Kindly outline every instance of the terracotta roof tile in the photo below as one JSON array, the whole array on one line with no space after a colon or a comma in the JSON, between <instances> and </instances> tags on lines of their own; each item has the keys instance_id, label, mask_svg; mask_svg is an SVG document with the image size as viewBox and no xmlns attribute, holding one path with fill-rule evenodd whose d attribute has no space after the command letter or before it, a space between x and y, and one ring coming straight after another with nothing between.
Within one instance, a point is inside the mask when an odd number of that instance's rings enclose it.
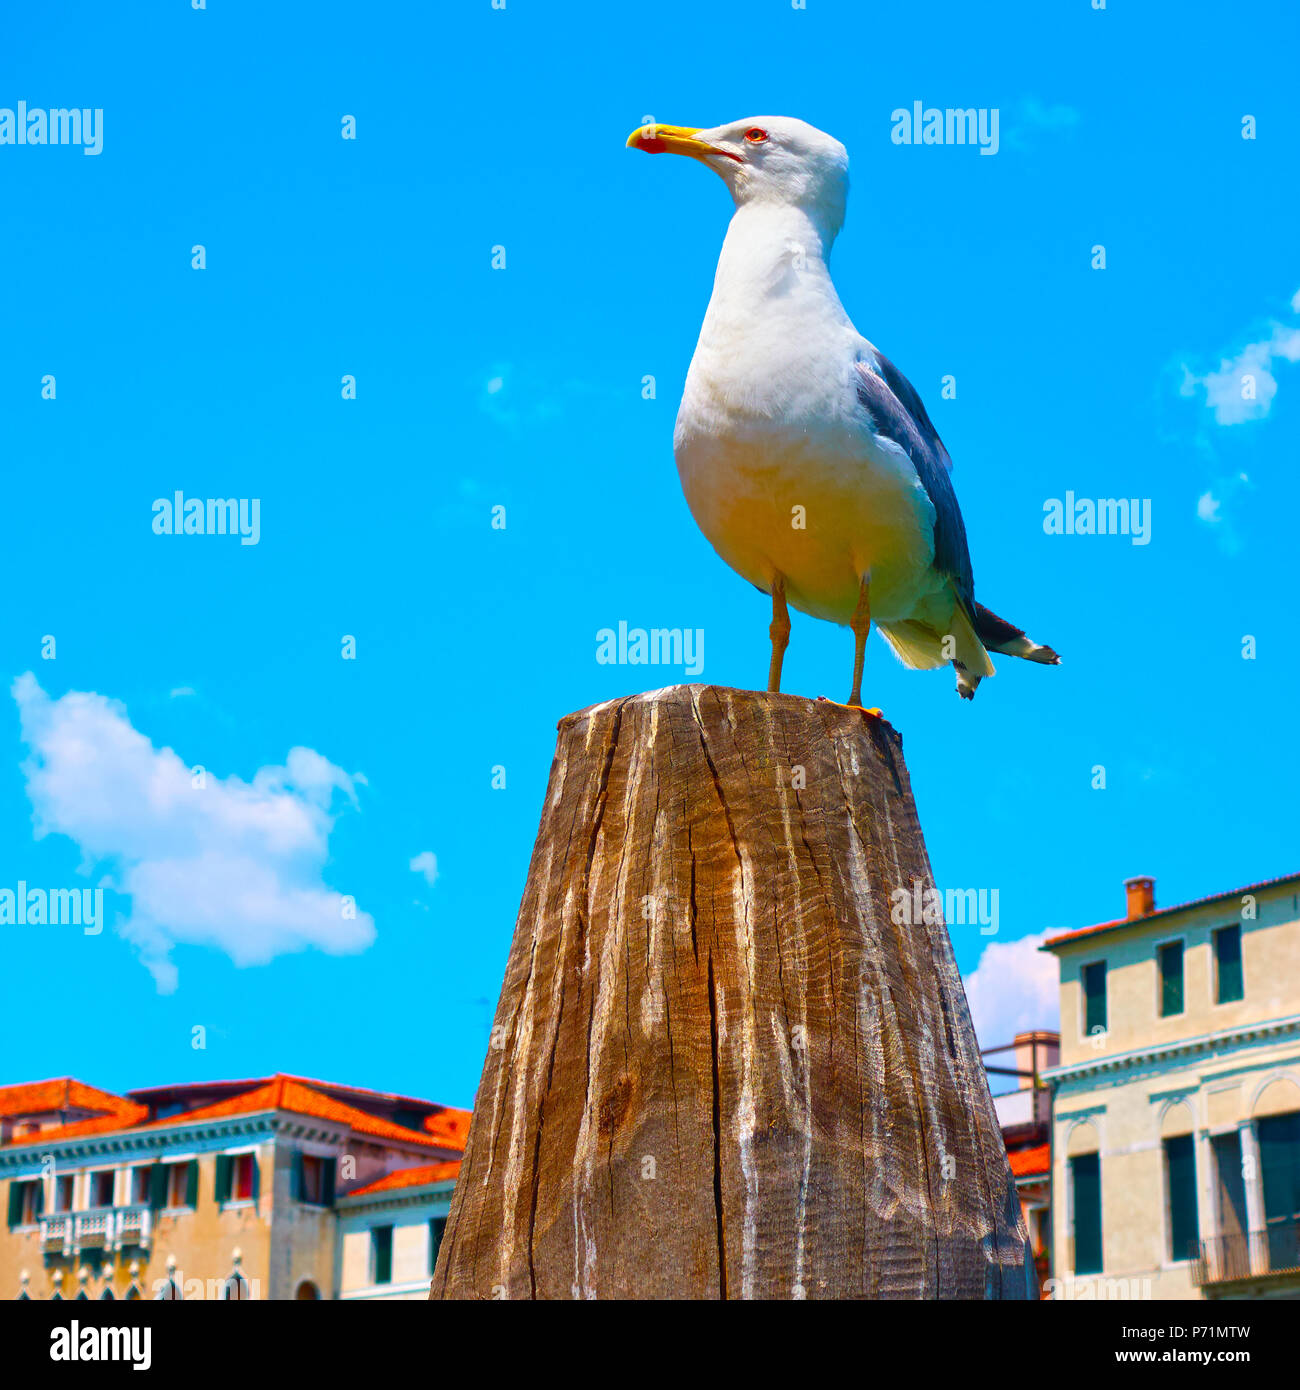
<instances>
[{"instance_id":1,"label":"terracotta roof tile","mask_svg":"<svg viewBox=\"0 0 1300 1390\"><path fill-rule=\"evenodd\" d=\"M1043 1144L1010 1152L1008 1156L1013 1175L1017 1177L1026 1177L1040 1175L1046 1177L1050 1171L1050 1144Z\"/></svg>"},{"instance_id":2,"label":"terracotta roof tile","mask_svg":"<svg viewBox=\"0 0 1300 1390\"><path fill-rule=\"evenodd\" d=\"M438 1113L426 1117L424 1124L426 1131L446 1146L463 1152L466 1144L472 1111L446 1107Z\"/></svg>"},{"instance_id":3,"label":"terracotta roof tile","mask_svg":"<svg viewBox=\"0 0 1300 1390\"><path fill-rule=\"evenodd\" d=\"M357 1133L380 1139L395 1140L431 1148L458 1149L464 1144L452 1142L451 1134L428 1133L401 1126L329 1097L291 1077L279 1074L269 1080L249 1083L250 1089L227 1099L151 1122L147 1121L147 1107L122 1101L124 1109L113 1115L78 1122L32 1135L14 1136L9 1147L39 1144L112 1130L165 1128L206 1120L278 1109L344 1124Z\"/></svg>"},{"instance_id":4,"label":"terracotta roof tile","mask_svg":"<svg viewBox=\"0 0 1300 1390\"><path fill-rule=\"evenodd\" d=\"M1244 895L1292 881L1300 882L1300 873L1291 873L1254 883L1236 889L1216 893L1165 908L1159 908L1152 912L1133 919L1117 919L1063 933L1047 938L1040 949L1051 950L1058 946L1086 937L1127 927L1139 927L1167 915L1202 906L1214 902Z\"/></svg>"},{"instance_id":5,"label":"terracotta roof tile","mask_svg":"<svg viewBox=\"0 0 1300 1390\"><path fill-rule=\"evenodd\" d=\"M70 1109L86 1109L112 1115L131 1110L132 1103L125 1098L86 1085L69 1077L45 1081L0 1087L0 1116L8 1117L53 1112Z\"/></svg>"},{"instance_id":6,"label":"terracotta roof tile","mask_svg":"<svg viewBox=\"0 0 1300 1390\"><path fill-rule=\"evenodd\" d=\"M460 1160L450 1160L433 1164L398 1170L364 1186L348 1192L345 1196L360 1196L426 1185L453 1179L458 1175L461 1165Z\"/></svg>"}]
</instances>

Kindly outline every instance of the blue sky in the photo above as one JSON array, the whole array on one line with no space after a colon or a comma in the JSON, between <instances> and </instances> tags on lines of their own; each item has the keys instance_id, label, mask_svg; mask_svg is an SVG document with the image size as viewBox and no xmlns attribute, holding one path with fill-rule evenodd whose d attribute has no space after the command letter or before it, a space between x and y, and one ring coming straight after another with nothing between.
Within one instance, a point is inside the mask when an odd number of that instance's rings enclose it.
<instances>
[{"instance_id":1,"label":"blue sky","mask_svg":"<svg viewBox=\"0 0 1300 1390\"><path fill-rule=\"evenodd\" d=\"M622 144L643 118L705 126L756 114L799 115L849 147L853 192L832 267L849 313L919 388L953 458L981 600L1064 654L1058 671L1003 660L972 706L957 700L950 673L906 673L873 637L864 692L900 730L939 884L1000 890L999 945L1117 915L1125 875L1152 872L1166 904L1297 868L1295 516L1300 500L1300 340L1294 6L1264 3L1231 24L1206 0L1157 18L1125 6L868 6L848 0L691 5L688 13L594 4L209 5L20 7L0 56L0 106L103 108L103 152L0 145L0 458L6 503L0 562L0 887L106 885L107 931L4 925L3 1081L71 1073L109 1089L284 1070L468 1104L473 1097L561 716L588 703L681 680L681 671L597 664L596 631L617 624L703 628L706 682L755 687L767 672L766 602L718 560L688 517L671 456L671 426L731 205L719 180L691 161L645 159ZM260 499L260 541L154 535L152 504L175 493ZM1151 499L1152 541L1043 534L1043 505L1065 495ZM998 109L999 151L891 144L891 112L913 105ZM845 698L850 634L796 615L785 689ZM985 1027L999 1032L1042 981L1026 949L981 979ZM989 939L957 928L958 963L971 973ZM209 783L187 800L177 790L200 763ZM358 917L340 926L338 895L356 899Z\"/></svg>"}]
</instances>

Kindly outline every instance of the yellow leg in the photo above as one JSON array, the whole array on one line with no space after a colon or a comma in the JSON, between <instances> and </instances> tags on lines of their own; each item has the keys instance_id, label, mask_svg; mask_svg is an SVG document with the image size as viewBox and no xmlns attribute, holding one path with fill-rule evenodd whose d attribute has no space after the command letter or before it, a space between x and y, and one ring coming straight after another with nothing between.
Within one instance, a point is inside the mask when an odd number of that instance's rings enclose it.
<instances>
[{"instance_id":1,"label":"yellow leg","mask_svg":"<svg viewBox=\"0 0 1300 1390\"><path fill-rule=\"evenodd\" d=\"M784 576L776 572L772 588L772 602L773 616L769 631L772 647L767 691L779 694L784 654L788 645L791 626L784 591Z\"/></svg>"},{"instance_id":2,"label":"yellow leg","mask_svg":"<svg viewBox=\"0 0 1300 1390\"><path fill-rule=\"evenodd\" d=\"M852 690L848 702L850 706L861 706L861 688L865 659L865 650L871 624L871 618L869 596L869 577L861 579L859 600L851 621L851 625L855 638L855 655Z\"/></svg>"}]
</instances>

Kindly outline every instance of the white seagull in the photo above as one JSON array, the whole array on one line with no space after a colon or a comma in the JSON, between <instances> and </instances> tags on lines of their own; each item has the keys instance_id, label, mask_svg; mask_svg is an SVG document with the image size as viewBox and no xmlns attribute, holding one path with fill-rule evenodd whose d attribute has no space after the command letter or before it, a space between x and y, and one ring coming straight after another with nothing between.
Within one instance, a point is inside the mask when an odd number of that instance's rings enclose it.
<instances>
[{"instance_id":1,"label":"white seagull","mask_svg":"<svg viewBox=\"0 0 1300 1390\"><path fill-rule=\"evenodd\" d=\"M981 679L994 673L989 651L1057 665L1058 655L976 602L964 524L949 475L952 463L916 391L892 363L853 327L827 268L831 246L844 221L848 186L848 153L838 141L800 120L757 116L711 129L649 124L632 133L626 144L646 152L686 154L711 167L726 182L736 205L721 251L712 293L676 420L674 448L682 486L694 518L723 560L772 599L770 690L778 691L790 626L786 601L805 613L853 628L856 649L850 705L860 705L865 646L872 618L907 667L930 669L952 662L960 696L971 699Z\"/></svg>"}]
</instances>

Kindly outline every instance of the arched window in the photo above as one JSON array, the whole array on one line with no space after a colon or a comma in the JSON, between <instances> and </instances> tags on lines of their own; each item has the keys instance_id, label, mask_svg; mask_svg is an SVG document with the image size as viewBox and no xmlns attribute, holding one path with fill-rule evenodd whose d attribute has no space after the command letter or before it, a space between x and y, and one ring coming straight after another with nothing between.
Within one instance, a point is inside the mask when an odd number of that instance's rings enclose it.
<instances>
[{"instance_id":1,"label":"arched window","mask_svg":"<svg viewBox=\"0 0 1300 1390\"><path fill-rule=\"evenodd\" d=\"M181 1301L183 1296L180 1287L174 1279L168 1278L161 1286L154 1301L162 1300L167 1301Z\"/></svg>"},{"instance_id":2,"label":"arched window","mask_svg":"<svg viewBox=\"0 0 1300 1390\"><path fill-rule=\"evenodd\" d=\"M319 1288L313 1280L303 1280L299 1285L295 1296L296 1300L319 1300L321 1296Z\"/></svg>"},{"instance_id":3,"label":"arched window","mask_svg":"<svg viewBox=\"0 0 1300 1390\"><path fill-rule=\"evenodd\" d=\"M240 1273L235 1272L228 1277L223 1287L222 1297L223 1301L240 1301L250 1299L249 1285Z\"/></svg>"},{"instance_id":4,"label":"arched window","mask_svg":"<svg viewBox=\"0 0 1300 1390\"><path fill-rule=\"evenodd\" d=\"M128 1289L125 1297L127 1301L141 1300L142 1296L140 1288L137 1283L132 1283Z\"/></svg>"},{"instance_id":5,"label":"arched window","mask_svg":"<svg viewBox=\"0 0 1300 1390\"><path fill-rule=\"evenodd\" d=\"M116 1296L111 1286L106 1286L100 1296L100 1301L116 1301Z\"/></svg>"}]
</instances>

